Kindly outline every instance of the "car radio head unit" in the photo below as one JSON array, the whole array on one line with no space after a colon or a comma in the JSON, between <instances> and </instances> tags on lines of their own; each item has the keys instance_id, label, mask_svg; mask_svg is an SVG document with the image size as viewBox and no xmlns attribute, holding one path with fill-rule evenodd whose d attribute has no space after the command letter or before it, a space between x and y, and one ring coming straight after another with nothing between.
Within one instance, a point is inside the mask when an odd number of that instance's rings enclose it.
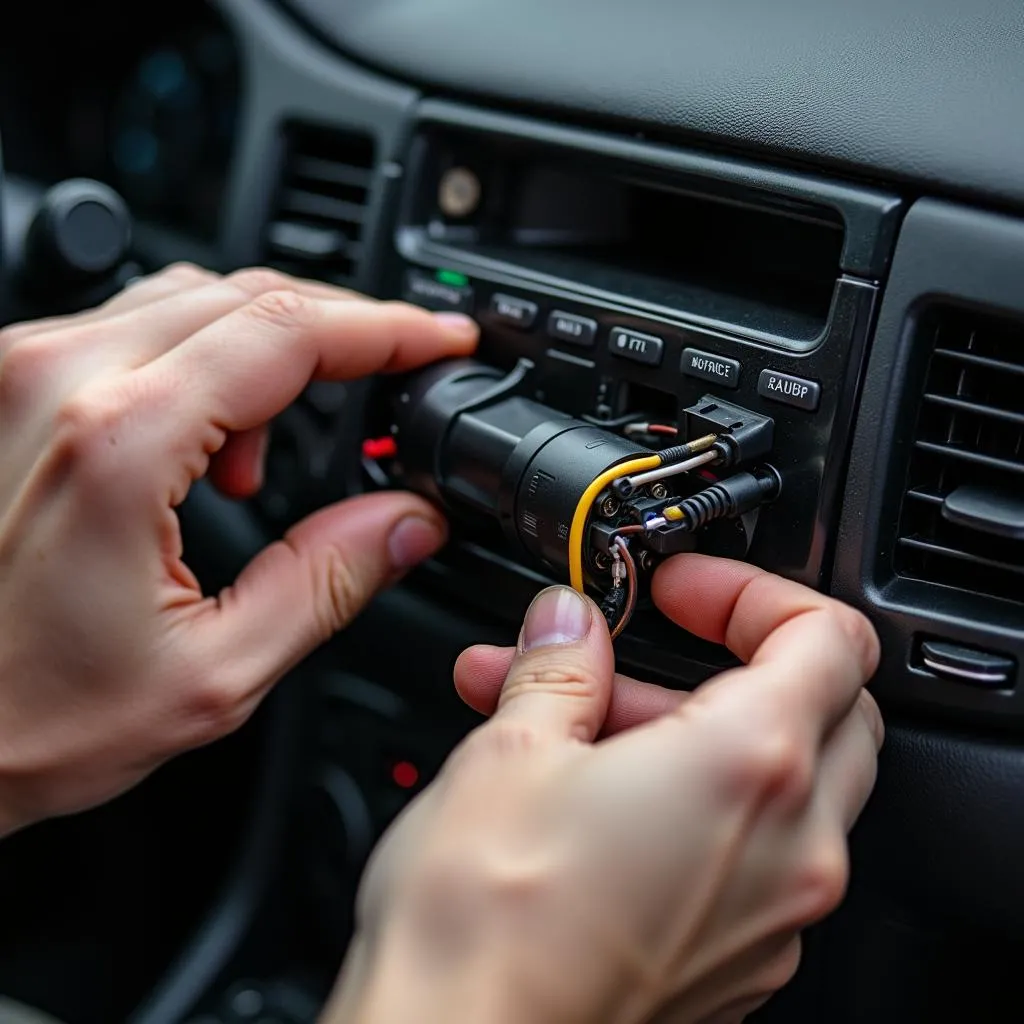
<instances>
[{"instance_id":1,"label":"car radio head unit","mask_svg":"<svg viewBox=\"0 0 1024 1024\"><path fill-rule=\"evenodd\" d=\"M395 465L372 467L373 479L425 489L462 515L442 577L498 583L495 566L512 575L544 562L549 580L575 574L570 504L611 467L714 436L721 448L733 422L770 423L768 446L740 463L705 460L672 481L642 478L640 504L618 511L625 497L606 481L593 495L580 571L605 587L618 568L616 527L639 526L741 472L748 492L714 491L681 512L700 528L658 551L660 533L633 539L629 548L647 565L683 546L743 558L812 586L820 586L827 568L848 435L864 348L888 254L896 205L889 196L734 161L493 115L473 115L438 102L426 103L401 184L403 194L385 267L385 293L436 310L466 311L482 324L475 371L438 370L408 384L403 407L377 408L377 429L398 431ZM528 489L543 493L549 477L571 482L565 507L532 508ZM600 437L601 459L579 443ZM672 456L683 462L703 454L690 451ZM474 389L502 395L481 402Z\"/></svg>"}]
</instances>

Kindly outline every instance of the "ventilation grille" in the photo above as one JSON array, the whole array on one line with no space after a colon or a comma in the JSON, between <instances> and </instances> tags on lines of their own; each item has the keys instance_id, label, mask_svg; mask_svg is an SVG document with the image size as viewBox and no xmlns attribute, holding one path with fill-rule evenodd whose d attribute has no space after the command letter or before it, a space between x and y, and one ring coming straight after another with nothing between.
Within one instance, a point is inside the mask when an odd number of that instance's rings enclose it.
<instances>
[{"instance_id":1,"label":"ventilation grille","mask_svg":"<svg viewBox=\"0 0 1024 1024\"><path fill-rule=\"evenodd\" d=\"M968 591L1024 602L1024 540L994 534L992 530L951 522L943 513L945 499L960 488L1008 496L1011 502L1024 505L1024 325L986 314L940 306L923 318L922 327L933 347L914 438L895 554L897 573Z\"/></svg>"},{"instance_id":2,"label":"ventilation grille","mask_svg":"<svg viewBox=\"0 0 1024 1024\"><path fill-rule=\"evenodd\" d=\"M363 252L365 220L374 165L374 145L371 136L307 126L291 126L286 133L286 152L278 198L265 234L265 260L270 265L294 274L348 286L355 282Z\"/></svg>"}]
</instances>

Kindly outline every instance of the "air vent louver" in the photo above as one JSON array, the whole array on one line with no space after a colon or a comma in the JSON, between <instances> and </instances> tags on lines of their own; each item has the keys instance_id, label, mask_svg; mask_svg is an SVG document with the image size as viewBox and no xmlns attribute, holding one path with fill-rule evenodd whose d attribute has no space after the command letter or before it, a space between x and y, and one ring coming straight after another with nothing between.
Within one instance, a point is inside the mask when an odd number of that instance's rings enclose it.
<instances>
[{"instance_id":1,"label":"air vent louver","mask_svg":"<svg viewBox=\"0 0 1024 1024\"><path fill-rule=\"evenodd\" d=\"M365 239L364 226L374 165L374 143L369 135L293 124L286 132L286 147L278 196L264 237L265 257L267 264L300 276L315 278L346 286L355 283Z\"/></svg>"},{"instance_id":2,"label":"air vent louver","mask_svg":"<svg viewBox=\"0 0 1024 1024\"><path fill-rule=\"evenodd\" d=\"M932 352L914 437L895 553L895 568L900 575L1024 603L1024 542L1019 525L1024 509L1024 325L982 313L944 306L931 309L920 322Z\"/></svg>"}]
</instances>

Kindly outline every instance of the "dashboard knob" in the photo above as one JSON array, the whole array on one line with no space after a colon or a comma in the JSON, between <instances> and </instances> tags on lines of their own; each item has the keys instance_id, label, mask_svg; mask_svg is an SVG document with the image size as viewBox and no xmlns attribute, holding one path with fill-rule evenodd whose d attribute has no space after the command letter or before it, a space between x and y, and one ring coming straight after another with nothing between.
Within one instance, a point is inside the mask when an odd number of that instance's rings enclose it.
<instances>
[{"instance_id":1,"label":"dashboard knob","mask_svg":"<svg viewBox=\"0 0 1024 1024\"><path fill-rule=\"evenodd\" d=\"M49 292L97 282L113 273L126 259L131 241L131 216L123 199L112 188L92 179L69 179L50 188L43 196L28 232L23 271L27 284L36 292Z\"/></svg>"}]
</instances>

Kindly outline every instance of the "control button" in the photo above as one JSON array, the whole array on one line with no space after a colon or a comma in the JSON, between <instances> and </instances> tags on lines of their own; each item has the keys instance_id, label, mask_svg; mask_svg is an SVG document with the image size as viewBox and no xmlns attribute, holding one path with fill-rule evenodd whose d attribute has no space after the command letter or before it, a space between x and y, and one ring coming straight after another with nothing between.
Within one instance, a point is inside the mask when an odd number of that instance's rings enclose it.
<instances>
[{"instance_id":1,"label":"control button","mask_svg":"<svg viewBox=\"0 0 1024 1024\"><path fill-rule=\"evenodd\" d=\"M610 332L608 347L612 354L640 363L653 366L661 365L664 345L662 338L644 334L623 328L615 328Z\"/></svg>"},{"instance_id":2,"label":"control button","mask_svg":"<svg viewBox=\"0 0 1024 1024\"><path fill-rule=\"evenodd\" d=\"M589 347L593 346L598 326L596 320L559 310L555 310L550 313L547 322L547 333L552 338L573 344Z\"/></svg>"},{"instance_id":3,"label":"control button","mask_svg":"<svg viewBox=\"0 0 1024 1024\"><path fill-rule=\"evenodd\" d=\"M737 360L716 355L693 348L685 348L682 354L681 372L686 375L698 378L730 388L738 387L741 365Z\"/></svg>"},{"instance_id":4,"label":"control button","mask_svg":"<svg viewBox=\"0 0 1024 1024\"><path fill-rule=\"evenodd\" d=\"M765 398L810 411L817 410L820 401L821 387L817 382L765 368L761 373L758 382L758 394Z\"/></svg>"},{"instance_id":5,"label":"control button","mask_svg":"<svg viewBox=\"0 0 1024 1024\"><path fill-rule=\"evenodd\" d=\"M432 274L417 270L410 270L406 272L403 298L407 301L435 311L453 311L467 313L472 311L474 293L471 286L445 283L436 279Z\"/></svg>"},{"instance_id":6,"label":"control button","mask_svg":"<svg viewBox=\"0 0 1024 1024\"><path fill-rule=\"evenodd\" d=\"M529 329L535 322L538 311L537 303L521 298L500 293L496 293L491 298L490 311L497 319L506 324L522 329Z\"/></svg>"}]
</instances>

